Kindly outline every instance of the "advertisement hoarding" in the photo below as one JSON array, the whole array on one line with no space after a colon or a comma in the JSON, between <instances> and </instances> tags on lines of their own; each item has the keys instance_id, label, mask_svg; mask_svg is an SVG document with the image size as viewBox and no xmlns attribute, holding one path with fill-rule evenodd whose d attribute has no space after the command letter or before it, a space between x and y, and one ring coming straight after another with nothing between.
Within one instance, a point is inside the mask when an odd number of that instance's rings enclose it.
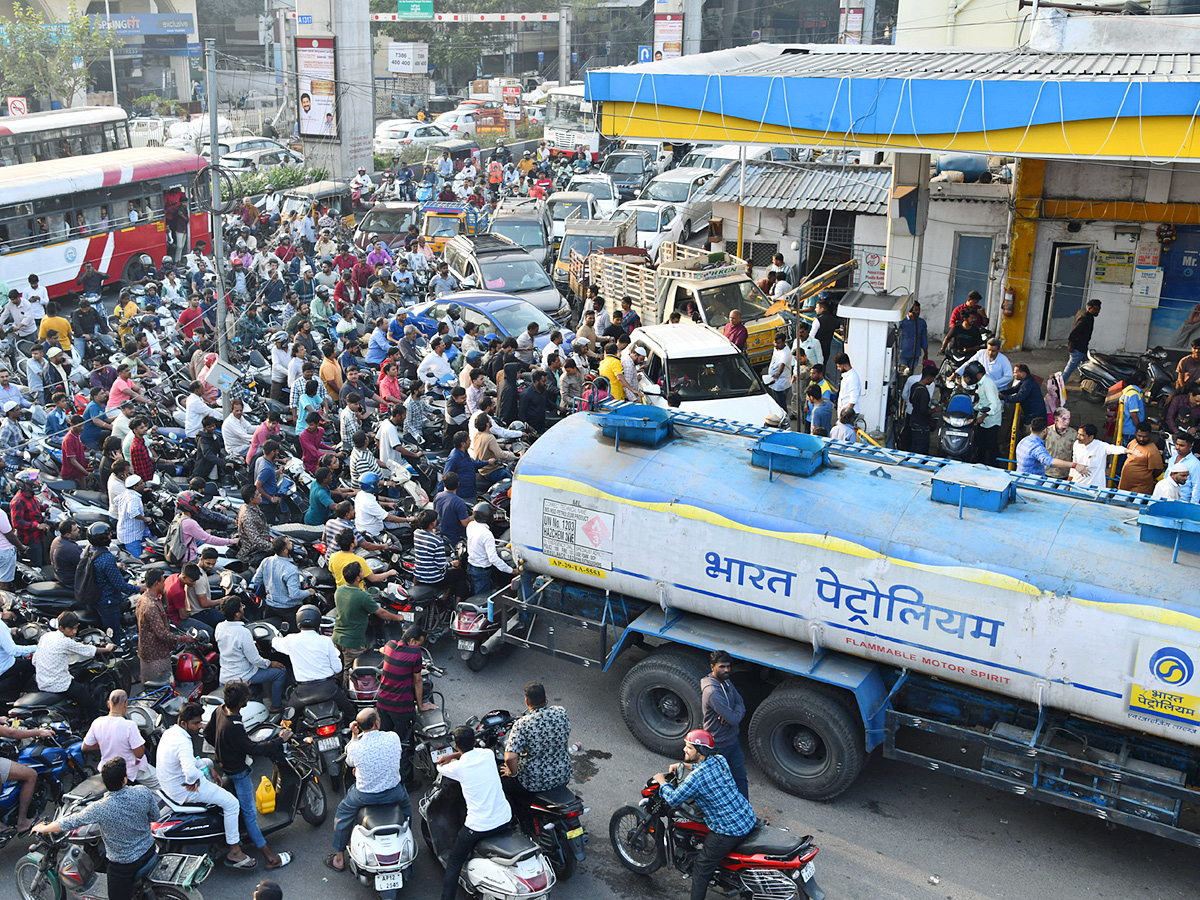
<instances>
[{"instance_id":1,"label":"advertisement hoarding","mask_svg":"<svg viewBox=\"0 0 1200 900\"><path fill-rule=\"evenodd\" d=\"M302 137L337 138L336 73L335 38L297 37L295 42L299 119L299 133Z\"/></svg>"},{"instance_id":2,"label":"advertisement hoarding","mask_svg":"<svg viewBox=\"0 0 1200 900\"><path fill-rule=\"evenodd\" d=\"M428 70L428 43L412 43L390 42L388 46L388 71L397 74L425 74Z\"/></svg>"},{"instance_id":3,"label":"advertisement hoarding","mask_svg":"<svg viewBox=\"0 0 1200 900\"><path fill-rule=\"evenodd\" d=\"M655 60L675 58L682 55L683 16L679 14L656 14L654 21L654 36L653 43Z\"/></svg>"}]
</instances>

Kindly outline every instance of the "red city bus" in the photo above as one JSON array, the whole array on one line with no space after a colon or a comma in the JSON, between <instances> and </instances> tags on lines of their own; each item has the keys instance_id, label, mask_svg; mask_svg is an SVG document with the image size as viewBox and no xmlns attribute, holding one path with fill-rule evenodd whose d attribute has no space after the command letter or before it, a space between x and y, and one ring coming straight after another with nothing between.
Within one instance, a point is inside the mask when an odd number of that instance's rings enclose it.
<instances>
[{"instance_id":1,"label":"red city bus","mask_svg":"<svg viewBox=\"0 0 1200 900\"><path fill-rule=\"evenodd\" d=\"M86 260L113 280L127 279L132 259L147 253L156 265L171 252L164 212L164 194L182 191L188 212L189 232L186 250L202 239L211 247L209 216L198 208L192 195L193 178L207 163L198 155L162 148L137 148L0 168L0 279L12 288L25 289L29 274L36 274L52 299L78 289L77 281Z\"/></svg>"}]
</instances>

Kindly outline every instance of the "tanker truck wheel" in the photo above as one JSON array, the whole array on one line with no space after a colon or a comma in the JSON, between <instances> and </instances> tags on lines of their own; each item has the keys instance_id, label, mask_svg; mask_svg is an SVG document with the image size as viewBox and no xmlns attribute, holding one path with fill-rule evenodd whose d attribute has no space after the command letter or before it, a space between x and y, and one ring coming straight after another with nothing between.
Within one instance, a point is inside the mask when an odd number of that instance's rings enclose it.
<instances>
[{"instance_id":1,"label":"tanker truck wheel","mask_svg":"<svg viewBox=\"0 0 1200 900\"><path fill-rule=\"evenodd\" d=\"M634 666L623 679L620 690L620 701L623 719L634 736L649 749L664 756L677 756L681 751L684 738L688 731L702 726L701 692L700 681L710 672L701 656L675 649L656 651Z\"/></svg>"},{"instance_id":2,"label":"tanker truck wheel","mask_svg":"<svg viewBox=\"0 0 1200 900\"><path fill-rule=\"evenodd\" d=\"M752 756L764 772L782 789L807 799L820 801L832 799L846 790L854 781L865 763L864 741L861 724L847 707L824 691L805 684L792 682L778 686L757 709L751 719L748 735Z\"/></svg>"}]
</instances>

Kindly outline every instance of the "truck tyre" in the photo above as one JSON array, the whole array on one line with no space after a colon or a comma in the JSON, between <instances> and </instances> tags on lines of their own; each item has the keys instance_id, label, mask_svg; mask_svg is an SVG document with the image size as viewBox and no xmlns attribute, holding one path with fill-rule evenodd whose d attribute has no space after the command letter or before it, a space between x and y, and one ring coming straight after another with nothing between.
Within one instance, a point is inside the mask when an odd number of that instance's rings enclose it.
<instances>
[{"instance_id":1,"label":"truck tyre","mask_svg":"<svg viewBox=\"0 0 1200 900\"><path fill-rule=\"evenodd\" d=\"M700 680L710 673L702 658L676 649L669 649L653 653L633 667L623 679L620 690L620 702L623 719L631 732L648 749L665 756L678 756L682 749L684 737L689 730L702 727L701 691Z\"/></svg>"},{"instance_id":2,"label":"truck tyre","mask_svg":"<svg viewBox=\"0 0 1200 900\"><path fill-rule=\"evenodd\" d=\"M825 692L805 684L786 683L776 688L756 710L751 719L748 735L751 752L755 760L772 781L788 792L810 800L822 801L832 799L846 790L854 781L865 763L864 741L861 724L846 706Z\"/></svg>"}]
</instances>

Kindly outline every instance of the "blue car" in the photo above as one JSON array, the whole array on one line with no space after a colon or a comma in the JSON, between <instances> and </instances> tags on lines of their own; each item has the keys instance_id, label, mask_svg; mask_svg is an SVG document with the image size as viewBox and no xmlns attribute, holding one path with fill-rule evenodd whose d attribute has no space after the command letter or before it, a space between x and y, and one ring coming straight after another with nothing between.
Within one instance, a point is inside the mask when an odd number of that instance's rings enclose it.
<instances>
[{"instance_id":1,"label":"blue car","mask_svg":"<svg viewBox=\"0 0 1200 900\"><path fill-rule=\"evenodd\" d=\"M475 290L446 295L436 301L419 304L408 309L407 323L412 324L429 339L436 335L438 322L449 320L447 309L452 305L458 305L462 322L475 322L479 325L478 336L482 345L488 337L520 337L531 322L539 324L539 332L534 343L540 352L550 340L551 331L561 331L567 351L572 346L575 336L573 331L559 326L545 313L526 301L508 294L489 291ZM463 332L461 325L451 327L456 337L461 337Z\"/></svg>"}]
</instances>

